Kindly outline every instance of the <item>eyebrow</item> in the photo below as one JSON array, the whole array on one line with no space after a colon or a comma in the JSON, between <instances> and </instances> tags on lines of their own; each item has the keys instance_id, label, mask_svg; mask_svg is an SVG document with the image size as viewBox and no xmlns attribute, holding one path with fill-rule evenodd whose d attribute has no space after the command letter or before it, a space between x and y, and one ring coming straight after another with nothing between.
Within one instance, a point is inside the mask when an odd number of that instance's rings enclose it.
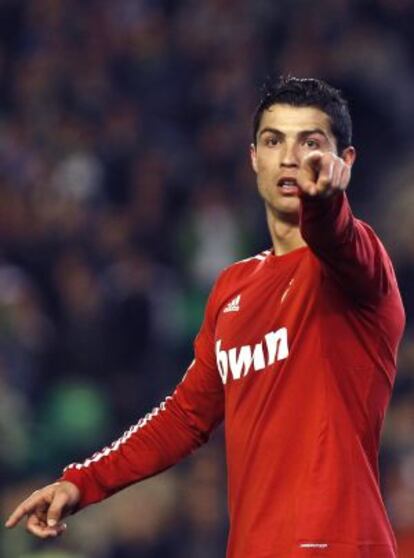
<instances>
[{"instance_id":1,"label":"eyebrow","mask_svg":"<svg viewBox=\"0 0 414 558\"><path fill-rule=\"evenodd\" d=\"M315 134L319 134L323 136L328 140L330 140L329 139L325 131L320 128L313 128L315 129L305 130L299 133L300 138L301 137L304 137Z\"/></svg>"},{"instance_id":2,"label":"eyebrow","mask_svg":"<svg viewBox=\"0 0 414 558\"><path fill-rule=\"evenodd\" d=\"M313 128L315 129L304 130L300 132L299 132L298 136L301 138L306 137L313 134L319 134L323 136L329 141L329 139L325 131L320 128ZM279 130L275 128L269 127L267 127L260 131L259 136L260 138L264 133L268 132L276 134L274 135L284 136L285 134Z\"/></svg>"}]
</instances>

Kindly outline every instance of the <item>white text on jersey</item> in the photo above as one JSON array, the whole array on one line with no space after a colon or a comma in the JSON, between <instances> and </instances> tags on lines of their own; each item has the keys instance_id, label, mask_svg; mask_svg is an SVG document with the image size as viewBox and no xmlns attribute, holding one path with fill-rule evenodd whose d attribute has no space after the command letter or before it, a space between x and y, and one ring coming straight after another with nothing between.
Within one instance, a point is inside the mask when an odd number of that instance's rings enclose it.
<instances>
[{"instance_id":1,"label":"white text on jersey","mask_svg":"<svg viewBox=\"0 0 414 558\"><path fill-rule=\"evenodd\" d=\"M222 340L216 341L216 359L219 372L224 385L226 384L229 376L229 369L233 379L238 380L248 374L252 367L255 371L259 371L273 364L277 361L286 359L289 353L287 329L283 327L275 331L267 333L262 341L253 346L247 345L237 348L232 348L226 351L221 349Z\"/></svg>"}]
</instances>

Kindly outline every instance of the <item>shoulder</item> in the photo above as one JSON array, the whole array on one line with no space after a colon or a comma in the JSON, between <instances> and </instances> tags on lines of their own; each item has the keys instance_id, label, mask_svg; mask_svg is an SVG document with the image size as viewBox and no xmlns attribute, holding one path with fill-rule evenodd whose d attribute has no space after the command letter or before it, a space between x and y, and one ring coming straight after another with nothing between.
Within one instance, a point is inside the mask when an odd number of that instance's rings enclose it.
<instances>
[{"instance_id":1,"label":"shoulder","mask_svg":"<svg viewBox=\"0 0 414 558\"><path fill-rule=\"evenodd\" d=\"M247 284L259 276L260 271L264 269L265 260L270 254L271 250L265 250L253 256L235 262L222 270L219 274L216 280L210 295L210 301L216 307L220 307L229 297L234 296Z\"/></svg>"},{"instance_id":2,"label":"shoulder","mask_svg":"<svg viewBox=\"0 0 414 558\"><path fill-rule=\"evenodd\" d=\"M226 268L224 268L218 277L217 284L221 284L239 280L240 279L245 279L262 268L263 267L263 263L270 254L272 250L265 250L255 255L235 262Z\"/></svg>"},{"instance_id":3,"label":"shoulder","mask_svg":"<svg viewBox=\"0 0 414 558\"><path fill-rule=\"evenodd\" d=\"M397 280L391 257L388 252L382 241L372 226L365 222L359 219L355 219L356 225L363 233L371 245L373 249L372 255L373 259L373 267L381 270L384 276L384 283L382 291L382 294L387 294L391 287L397 287Z\"/></svg>"}]
</instances>

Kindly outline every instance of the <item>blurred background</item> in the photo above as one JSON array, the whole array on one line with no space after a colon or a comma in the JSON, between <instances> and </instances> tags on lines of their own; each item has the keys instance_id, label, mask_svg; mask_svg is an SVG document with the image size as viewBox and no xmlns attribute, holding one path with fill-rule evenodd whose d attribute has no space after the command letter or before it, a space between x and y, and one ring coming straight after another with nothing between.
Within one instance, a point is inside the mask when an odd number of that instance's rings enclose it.
<instances>
[{"instance_id":1,"label":"blurred background","mask_svg":"<svg viewBox=\"0 0 414 558\"><path fill-rule=\"evenodd\" d=\"M398 378L384 433L381 460L382 487L403 558L414 557L414 135L414 40L412 30L414 3L410 0L169 0L0 0L0 436L0 510L4 518L22 496L57 477L65 464L84 458L116 437L159 402L173 388L192 359L192 341L201 322L205 298L219 269L270 246L263 213L248 160L252 113L258 100L259 86L268 73L323 77L342 89L350 101L358 158L349 195L356 215L369 221L382 237L395 263L407 311L408 327L401 351ZM220 429L208 445L182 464L70 519L70 529L61 540L46 544L29 537L22 528L10 532L0 529L0 555L9 558L202 558L224 556L227 525L225 475L222 434Z\"/></svg>"}]
</instances>

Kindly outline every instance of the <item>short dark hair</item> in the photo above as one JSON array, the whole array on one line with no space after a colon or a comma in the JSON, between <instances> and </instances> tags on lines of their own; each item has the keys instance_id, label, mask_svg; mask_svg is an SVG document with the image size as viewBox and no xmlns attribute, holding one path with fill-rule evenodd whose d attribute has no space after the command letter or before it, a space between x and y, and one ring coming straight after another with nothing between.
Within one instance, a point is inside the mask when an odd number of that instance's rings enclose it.
<instances>
[{"instance_id":1,"label":"short dark hair","mask_svg":"<svg viewBox=\"0 0 414 558\"><path fill-rule=\"evenodd\" d=\"M256 146L257 136L263 112L275 104L286 104L297 107L316 107L326 113L330 119L332 133L336 137L338 153L341 154L344 149L352 144L352 123L348 105L341 92L322 80L311 78L299 78L291 76L282 76L276 79L272 78L267 79L262 89L262 95L253 117L253 142Z\"/></svg>"}]
</instances>

